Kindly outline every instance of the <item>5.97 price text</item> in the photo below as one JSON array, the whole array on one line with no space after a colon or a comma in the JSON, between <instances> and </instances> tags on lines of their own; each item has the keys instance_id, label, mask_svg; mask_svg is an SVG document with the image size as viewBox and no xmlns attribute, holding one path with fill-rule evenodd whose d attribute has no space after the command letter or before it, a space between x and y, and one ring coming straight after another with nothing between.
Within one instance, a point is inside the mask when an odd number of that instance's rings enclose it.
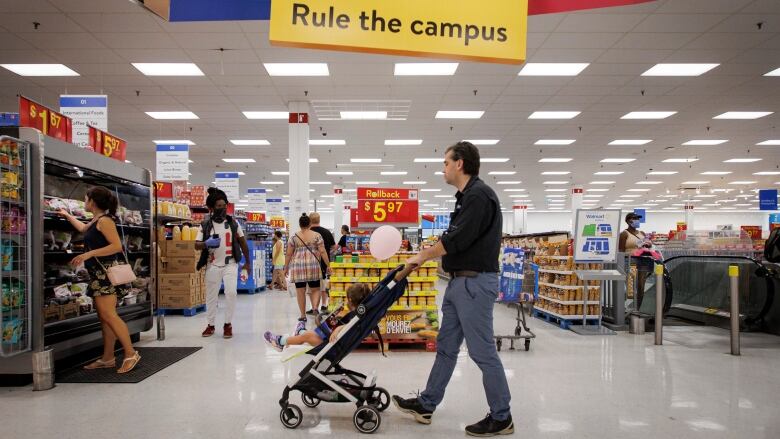
<instances>
[{"instance_id":1,"label":"5.97 price text","mask_svg":"<svg viewBox=\"0 0 780 439\"><path fill-rule=\"evenodd\" d=\"M366 212L372 212L374 222L384 222L387 220L388 214L393 214L401 211L405 202L399 201L365 201L363 209Z\"/></svg>"}]
</instances>

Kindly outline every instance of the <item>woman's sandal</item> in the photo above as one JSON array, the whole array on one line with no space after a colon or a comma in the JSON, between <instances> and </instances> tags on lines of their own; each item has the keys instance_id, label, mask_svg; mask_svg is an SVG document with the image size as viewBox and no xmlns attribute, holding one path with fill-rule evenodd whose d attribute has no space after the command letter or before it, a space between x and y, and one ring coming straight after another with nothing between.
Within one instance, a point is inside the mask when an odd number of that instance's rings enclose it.
<instances>
[{"instance_id":1,"label":"woman's sandal","mask_svg":"<svg viewBox=\"0 0 780 439\"><path fill-rule=\"evenodd\" d=\"M130 357L123 360L121 368L117 370L117 373L122 374L127 373L133 370L139 362L141 357L137 350L134 355Z\"/></svg>"},{"instance_id":2,"label":"woman's sandal","mask_svg":"<svg viewBox=\"0 0 780 439\"><path fill-rule=\"evenodd\" d=\"M101 359L97 359L97 360L83 367L84 370L90 370L110 368L116 368L116 360L115 358L109 361L105 361Z\"/></svg>"}]
</instances>

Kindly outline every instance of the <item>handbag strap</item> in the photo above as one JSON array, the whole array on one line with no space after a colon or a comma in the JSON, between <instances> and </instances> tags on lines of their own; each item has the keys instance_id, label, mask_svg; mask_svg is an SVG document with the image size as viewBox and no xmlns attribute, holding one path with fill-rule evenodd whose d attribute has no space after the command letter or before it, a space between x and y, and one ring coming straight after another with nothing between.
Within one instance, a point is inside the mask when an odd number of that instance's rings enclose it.
<instances>
[{"instance_id":1,"label":"handbag strap","mask_svg":"<svg viewBox=\"0 0 780 439\"><path fill-rule=\"evenodd\" d=\"M101 267L103 270L107 272L107 268L104 265L100 260L98 256L93 257ZM124 244L122 244L122 253L127 264L130 265L129 262L124 246ZM94 222L94 226L97 227L97 224L101 217L109 216L104 214L104 215L99 216ZM121 227L120 226L120 230L122 230L122 238L124 241L124 233Z\"/></svg>"},{"instance_id":2,"label":"handbag strap","mask_svg":"<svg viewBox=\"0 0 780 439\"><path fill-rule=\"evenodd\" d=\"M304 246L318 261L321 261L322 258L313 252L309 246L303 241L297 233L296 232L295 236Z\"/></svg>"}]
</instances>

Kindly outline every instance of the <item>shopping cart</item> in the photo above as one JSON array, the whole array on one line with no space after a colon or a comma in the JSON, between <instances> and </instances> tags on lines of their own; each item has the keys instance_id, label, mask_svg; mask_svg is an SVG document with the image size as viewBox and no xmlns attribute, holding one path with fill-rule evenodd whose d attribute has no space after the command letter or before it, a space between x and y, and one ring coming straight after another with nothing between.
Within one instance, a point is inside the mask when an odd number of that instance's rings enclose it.
<instances>
[{"instance_id":1,"label":"shopping cart","mask_svg":"<svg viewBox=\"0 0 780 439\"><path fill-rule=\"evenodd\" d=\"M528 312L531 313L533 309L533 305L538 294L538 280L539 266L529 262L524 263L523 277L521 281L519 294L506 296L512 300L500 300L501 303L505 303L509 307L515 309L517 313L516 320L516 325L513 335L494 335L497 350L501 351L504 339L510 342L509 350L515 350L515 341L524 340L524 345L525 351L529 351L531 342L535 335L528 327L526 321L526 312L525 308L528 307Z\"/></svg>"}]
</instances>

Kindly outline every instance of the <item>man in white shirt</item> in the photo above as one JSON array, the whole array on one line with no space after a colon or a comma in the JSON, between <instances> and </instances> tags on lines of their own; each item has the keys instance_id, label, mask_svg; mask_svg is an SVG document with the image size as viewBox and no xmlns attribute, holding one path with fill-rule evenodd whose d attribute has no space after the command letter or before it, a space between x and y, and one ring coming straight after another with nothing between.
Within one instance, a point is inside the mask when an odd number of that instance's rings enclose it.
<instances>
[{"instance_id":1,"label":"man in white shirt","mask_svg":"<svg viewBox=\"0 0 780 439\"><path fill-rule=\"evenodd\" d=\"M223 338L233 338L232 319L235 310L237 294L238 264L241 260L242 254L248 256L241 270L248 274L250 269L248 261L249 250L240 224L226 213L228 201L225 192L215 188L209 188L206 204L211 214L209 218L202 223L196 239L196 249L203 251L197 268L206 267L206 282L207 328L202 332L202 337L209 337L214 334L220 286L224 285L224 290L226 301L225 322L223 326Z\"/></svg>"}]
</instances>

